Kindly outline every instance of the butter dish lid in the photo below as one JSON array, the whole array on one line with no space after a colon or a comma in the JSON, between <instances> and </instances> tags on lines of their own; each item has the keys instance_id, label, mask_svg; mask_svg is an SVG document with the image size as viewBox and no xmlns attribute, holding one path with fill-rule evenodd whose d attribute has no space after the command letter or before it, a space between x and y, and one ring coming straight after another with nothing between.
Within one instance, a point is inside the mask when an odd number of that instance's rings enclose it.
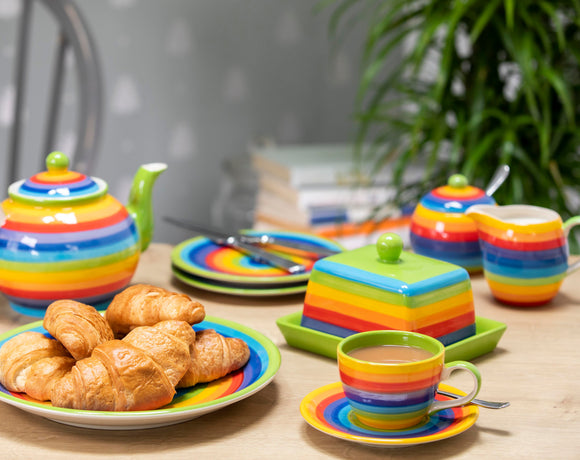
<instances>
[{"instance_id":1,"label":"butter dish lid","mask_svg":"<svg viewBox=\"0 0 580 460\"><path fill-rule=\"evenodd\" d=\"M433 211L448 213L464 213L466 209L475 204L496 204L495 200L486 194L482 189L469 185L467 178L464 175L456 174L449 177L447 185L439 187L435 189L423 196L420 202L422 206Z\"/></svg>"},{"instance_id":2,"label":"butter dish lid","mask_svg":"<svg viewBox=\"0 0 580 460\"><path fill-rule=\"evenodd\" d=\"M386 233L380 236L376 245L369 245L327 257L316 262L313 271L317 271L373 287L409 296L425 294L469 279L469 273L464 269L456 265L402 250L403 244L401 237L393 233Z\"/></svg>"},{"instance_id":3,"label":"butter dish lid","mask_svg":"<svg viewBox=\"0 0 580 460\"><path fill-rule=\"evenodd\" d=\"M29 178L18 181L9 186L8 191L11 198L17 201L32 204L52 204L57 205L77 203L91 200L106 194L108 189L107 184L101 179L91 177L81 173L68 170L69 158L61 152L56 151L49 154L46 159L46 171L38 173Z\"/></svg>"}]
</instances>

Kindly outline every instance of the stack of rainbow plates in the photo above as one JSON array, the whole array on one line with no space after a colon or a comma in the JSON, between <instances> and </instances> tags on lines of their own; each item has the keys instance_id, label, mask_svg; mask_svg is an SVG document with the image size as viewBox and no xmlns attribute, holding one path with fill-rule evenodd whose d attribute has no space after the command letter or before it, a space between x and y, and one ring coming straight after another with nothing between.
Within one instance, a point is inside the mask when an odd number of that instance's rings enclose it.
<instances>
[{"instance_id":1,"label":"stack of rainbow plates","mask_svg":"<svg viewBox=\"0 0 580 460\"><path fill-rule=\"evenodd\" d=\"M301 242L329 249L343 251L342 247L337 243L327 239L309 234L284 231L268 231L268 235L273 235L280 244L262 247L276 254L290 258L306 267L304 272L293 274L267 264L255 261L249 256L235 249L217 244L205 237L201 236L184 241L174 248L171 255L172 271L175 277L181 281L197 288L220 293L248 296L278 296L305 292L312 267L319 256L312 253L282 247L284 241ZM246 230L245 234L258 235L263 232Z\"/></svg>"}]
</instances>

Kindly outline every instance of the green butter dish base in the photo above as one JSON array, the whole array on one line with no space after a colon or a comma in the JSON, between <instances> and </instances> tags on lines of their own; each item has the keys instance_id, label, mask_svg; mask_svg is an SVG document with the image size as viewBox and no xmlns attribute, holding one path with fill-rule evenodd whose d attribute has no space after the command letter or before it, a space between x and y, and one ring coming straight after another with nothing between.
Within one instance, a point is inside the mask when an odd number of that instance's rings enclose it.
<instances>
[{"instance_id":1,"label":"green butter dish base","mask_svg":"<svg viewBox=\"0 0 580 460\"><path fill-rule=\"evenodd\" d=\"M330 358L336 359L337 345L343 338L301 326L302 311L279 318L276 322L288 345ZM506 324L493 320L480 317L476 317L476 331L475 335L446 346L445 358L446 362L461 360L470 360L490 352L495 349L507 327Z\"/></svg>"}]
</instances>

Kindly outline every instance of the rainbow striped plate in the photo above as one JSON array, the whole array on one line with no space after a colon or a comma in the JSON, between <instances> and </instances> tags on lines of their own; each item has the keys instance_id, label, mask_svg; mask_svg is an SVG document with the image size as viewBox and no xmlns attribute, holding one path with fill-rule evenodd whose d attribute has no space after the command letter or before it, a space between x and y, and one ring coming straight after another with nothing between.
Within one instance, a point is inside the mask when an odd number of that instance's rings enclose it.
<instances>
[{"instance_id":1,"label":"rainbow striped plate","mask_svg":"<svg viewBox=\"0 0 580 460\"><path fill-rule=\"evenodd\" d=\"M179 390L171 404L157 410L124 412L117 412L78 410L53 407L49 402L43 403L30 398L25 394L10 392L0 384L0 400L23 410L64 424L87 428L110 430L126 430L150 428L170 425L190 420L222 408L241 400L263 389L275 376L280 366L280 353L276 345L263 335L250 328L227 320L207 316L202 323L194 325L194 330L214 329L223 335L243 339L249 346L251 352L249 362L241 369L215 381ZM0 336L0 346L12 337L26 331L46 332L42 327L42 320L15 329Z\"/></svg>"},{"instance_id":2,"label":"rainbow striped plate","mask_svg":"<svg viewBox=\"0 0 580 460\"><path fill-rule=\"evenodd\" d=\"M274 248L269 250L273 252L290 258L295 262L303 264L306 268L305 272L289 274L282 269L263 263L257 262L247 255L235 249L218 245L206 237L200 236L185 241L179 244L172 250L171 259L172 264L183 272L192 275L216 282L225 282L240 288L247 287L262 288L270 284L276 285L306 283L309 277L316 258L306 257L307 253L296 252L292 254L279 251ZM305 233L284 231L269 231L268 233L281 242L285 240L289 241L306 243L329 249L343 249L339 244L325 238ZM251 230L243 230L246 235L258 235L263 232Z\"/></svg>"},{"instance_id":3,"label":"rainbow striped plate","mask_svg":"<svg viewBox=\"0 0 580 460\"><path fill-rule=\"evenodd\" d=\"M427 417L422 423L413 427L401 430L382 430L372 429L361 424L352 416L350 407L345 396L340 381L322 387L308 394L303 400L300 407L300 411L306 422L319 431L341 439L377 447L404 447L432 442L448 438L464 432L474 424L478 417L479 412L478 407L472 404L440 411ZM465 394L448 385L440 384L441 389L460 394ZM437 394L436 399L445 400L450 398Z\"/></svg>"}]
</instances>

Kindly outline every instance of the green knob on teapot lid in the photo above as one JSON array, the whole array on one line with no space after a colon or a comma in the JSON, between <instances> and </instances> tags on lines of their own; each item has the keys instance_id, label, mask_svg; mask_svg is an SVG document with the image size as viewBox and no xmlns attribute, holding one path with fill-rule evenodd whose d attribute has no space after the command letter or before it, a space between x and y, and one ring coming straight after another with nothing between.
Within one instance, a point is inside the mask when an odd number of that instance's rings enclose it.
<instances>
[{"instance_id":1,"label":"green knob on teapot lid","mask_svg":"<svg viewBox=\"0 0 580 460\"><path fill-rule=\"evenodd\" d=\"M376 245L377 252L380 260L385 263L398 263L403 247L403 240L398 234L389 232L381 235L378 239Z\"/></svg>"},{"instance_id":2,"label":"green knob on teapot lid","mask_svg":"<svg viewBox=\"0 0 580 460\"><path fill-rule=\"evenodd\" d=\"M61 171L65 171L68 169L69 161L68 157L63 153L59 151L54 151L49 154L46 159L46 163L47 171L54 172Z\"/></svg>"},{"instance_id":3,"label":"green knob on teapot lid","mask_svg":"<svg viewBox=\"0 0 580 460\"><path fill-rule=\"evenodd\" d=\"M448 180L448 185L453 188L463 188L469 185L467 178L462 174L455 174L451 176L450 176Z\"/></svg>"}]
</instances>

